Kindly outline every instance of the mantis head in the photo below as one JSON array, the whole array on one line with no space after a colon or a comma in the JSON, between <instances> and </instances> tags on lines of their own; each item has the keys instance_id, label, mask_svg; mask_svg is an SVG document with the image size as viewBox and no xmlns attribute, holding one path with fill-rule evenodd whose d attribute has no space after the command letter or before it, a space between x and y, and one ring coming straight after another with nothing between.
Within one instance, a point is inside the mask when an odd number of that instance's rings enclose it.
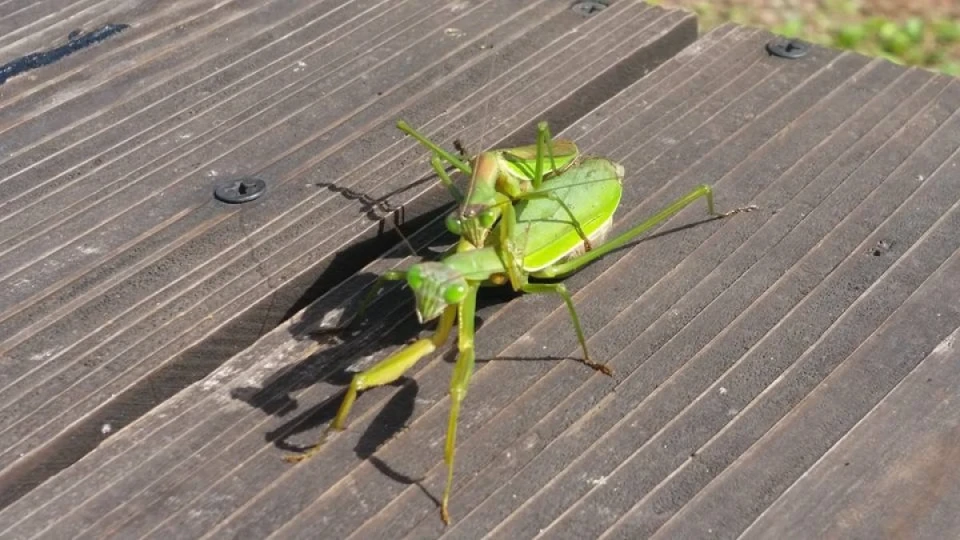
<instances>
[{"instance_id":1,"label":"mantis head","mask_svg":"<svg viewBox=\"0 0 960 540\"><path fill-rule=\"evenodd\" d=\"M464 200L459 209L447 218L447 228L456 235L461 236L476 247L483 247L490 232L501 215L500 201L506 200L509 205L510 199L497 190L503 187L498 185L501 175L501 160L496 152L486 152L477 156L472 162L473 170L468 191Z\"/></svg>"},{"instance_id":2,"label":"mantis head","mask_svg":"<svg viewBox=\"0 0 960 540\"><path fill-rule=\"evenodd\" d=\"M439 262L427 262L414 265L407 271L406 279L416 298L416 311L421 324L436 318L442 314L445 308L449 305L459 304L466 295L468 288L466 279L457 271Z\"/></svg>"},{"instance_id":3,"label":"mantis head","mask_svg":"<svg viewBox=\"0 0 960 540\"><path fill-rule=\"evenodd\" d=\"M458 211L451 213L448 217L446 223L447 228L456 235L461 236L476 247L483 247L490 232L499 218L501 213L499 208L495 203L490 205L484 204L469 204L464 206Z\"/></svg>"}]
</instances>

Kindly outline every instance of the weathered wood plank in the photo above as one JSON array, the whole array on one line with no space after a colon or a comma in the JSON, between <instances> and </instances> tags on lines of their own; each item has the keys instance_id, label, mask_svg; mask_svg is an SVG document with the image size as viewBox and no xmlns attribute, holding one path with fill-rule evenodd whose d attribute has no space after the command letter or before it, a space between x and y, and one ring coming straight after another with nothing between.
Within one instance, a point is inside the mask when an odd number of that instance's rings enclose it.
<instances>
[{"instance_id":1,"label":"weathered wood plank","mask_svg":"<svg viewBox=\"0 0 960 540\"><path fill-rule=\"evenodd\" d=\"M0 229L0 503L7 504L50 475L73 462L113 432L202 376L397 241L378 232L381 219L400 207L411 226L440 208L443 194L433 186L422 150L392 127L399 116L446 141L469 131L471 146L492 144L545 118L562 128L696 38L693 16L627 0L587 18L572 12L566 2L499 0L460 2L418 1L206 2L89 4L80 24L125 23L131 27L117 37L6 82L0 106L2 211ZM268 181L267 195L255 203L228 206L212 199L214 183L241 175L256 175ZM46 44L64 39L57 26L42 33ZM566 61L578 70L556 69Z\"/></svg>"},{"instance_id":2,"label":"weathered wood plank","mask_svg":"<svg viewBox=\"0 0 960 540\"><path fill-rule=\"evenodd\" d=\"M587 151L622 161L628 174L616 227L623 229L704 181L715 185L721 209L754 202L760 210L720 222L701 222L703 208L689 208L662 226L654 237L611 255L567 279L594 357L615 368L611 379L566 359L581 354L564 307L555 297L488 297L479 311L478 365L460 421L452 527L443 529L435 504L443 485L442 444L448 413L449 354L425 359L397 386L366 391L355 405L349 429L330 440L313 460L292 467L280 457L315 438L337 410L350 365L382 358L419 332L406 290L394 285L377 299L362 334L338 336L322 331L350 310L376 273L416 260L399 248L348 279L197 384L187 388L0 513L0 533L13 537L322 537L600 537L736 537L756 522L757 531L789 522L788 502L810 504L816 485L797 483L804 474L827 475L813 465L843 456L859 422L960 326L955 279L960 261L960 187L954 173L960 158L960 84L948 77L815 47L804 59L789 61L766 54L767 33L728 26L710 34L563 131ZM410 239L419 252L444 243L443 225L435 221Z\"/></svg>"},{"instance_id":3,"label":"weathered wood plank","mask_svg":"<svg viewBox=\"0 0 960 540\"><path fill-rule=\"evenodd\" d=\"M811 538L957 538L960 534L960 414L955 404L956 390L960 385L956 346L960 331L955 331L936 346L924 360L854 428L775 502L746 532L746 538L767 538L786 535ZM941 273L939 282L924 284L928 303L936 296L957 299L956 277L957 269L955 264ZM899 349L917 339L917 335L899 335L889 347Z\"/></svg>"}]
</instances>

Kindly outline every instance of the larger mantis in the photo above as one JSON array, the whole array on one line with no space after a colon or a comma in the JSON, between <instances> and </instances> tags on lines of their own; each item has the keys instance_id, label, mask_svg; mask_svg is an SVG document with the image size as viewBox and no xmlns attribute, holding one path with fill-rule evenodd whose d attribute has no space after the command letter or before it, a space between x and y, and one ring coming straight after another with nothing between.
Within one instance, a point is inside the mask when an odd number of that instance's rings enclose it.
<instances>
[{"instance_id":1,"label":"larger mantis","mask_svg":"<svg viewBox=\"0 0 960 540\"><path fill-rule=\"evenodd\" d=\"M405 280L416 298L416 313L421 323L439 318L437 329L432 336L415 341L353 377L336 416L318 443L301 454L288 456L288 460L298 462L316 454L331 432L344 429L352 407L360 391L394 382L420 360L443 345L458 321L458 354L450 385L451 405L444 454L447 476L441 503L441 516L445 524L450 524L449 499L453 484L457 420L474 368L474 318L477 292L481 285L504 285L509 281L515 289L526 293L559 295L566 305L587 364L605 373L610 373L606 366L591 361L579 319L570 294L563 283L530 283L528 278L555 278L569 274L629 242L700 198L705 198L710 215L724 217L743 210L739 209L722 214L715 212L711 187L700 185L659 212L616 237L588 251L581 236L585 234L599 242L608 230L621 197L623 168L614 162L601 158L589 158L557 174L548 183L556 197L526 199L512 207L514 219L509 235L504 233L504 224L497 225L501 231L482 247L461 240L457 250L439 262L422 262L404 270L390 271L381 276L362 304L361 312L385 282ZM503 259L501 241L509 241L509 250L519 262L512 268Z\"/></svg>"}]
</instances>

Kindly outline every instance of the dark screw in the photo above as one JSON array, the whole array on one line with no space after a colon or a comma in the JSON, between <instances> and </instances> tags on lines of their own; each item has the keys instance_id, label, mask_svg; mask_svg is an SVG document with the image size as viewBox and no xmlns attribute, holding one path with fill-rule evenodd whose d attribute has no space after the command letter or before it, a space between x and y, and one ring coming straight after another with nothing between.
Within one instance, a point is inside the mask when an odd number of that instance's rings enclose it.
<instances>
[{"instance_id":1,"label":"dark screw","mask_svg":"<svg viewBox=\"0 0 960 540\"><path fill-rule=\"evenodd\" d=\"M591 16L609 7L609 0L588 0L577 2L570 7L575 12L583 16Z\"/></svg>"},{"instance_id":2,"label":"dark screw","mask_svg":"<svg viewBox=\"0 0 960 540\"><path fill-rule=\"evenodd\" d=\"M247 202L259 198L264 192L266 188L266 182L257 178L247 177L223 182L216 185L214 194L216 198L224 202L234 204Z\"/></svg>"},{"instance_id":3,"label":"dark screw","mask_svg":"<svg viewBox=\"0 0 960 540\"><path fill-rule=\"evenodd\" d=\"M806 55L810 49L809 45L798 40L790 39L781 39L769 42L766 46L768 53L775 56L791 59L797 59Z\"/></svg>"}]
</instances>

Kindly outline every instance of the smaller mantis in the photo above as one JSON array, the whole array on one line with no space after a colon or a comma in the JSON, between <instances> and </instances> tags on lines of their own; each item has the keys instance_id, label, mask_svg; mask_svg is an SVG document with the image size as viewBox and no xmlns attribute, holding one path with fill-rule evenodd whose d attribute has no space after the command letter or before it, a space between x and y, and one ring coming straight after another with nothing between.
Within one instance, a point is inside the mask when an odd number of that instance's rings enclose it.
<instances>
[{"instance_id":1,"label":"smaller mantis","mask_svg":"<svg viewBox=\"0 0 960 540\"><path fill-rule=\"evenodd\" d=\"M502 285L510 281L516 290L531 293L551 293L559 295L566 305L587 365L608 375L609 368L590 359L581 325L570 294L562 283L529 283L528 277L553 278L569 274L625 244L700 198L706 198L709 215L723 217L753 208L749 207L721 214L714 211L712 189L706 185L699 186L648 219L588 252L579 233L584 232L596 240L606 235L621 197L623 167L603 158L589 158L550 179L550 188L565 203L562 207L552 198L532 198L518 203L511 233L495 235L492 244L479 247L461 239L457 251L438 262L419 263L404 271L390 271L380 277L361 305L361 314L386 281L405 280L415 295L417 316L421 323L439 318L437 329L431 337L418 340L354 376L336 416L318 443L301 454L286 456L288 461L299 462L317 453L331 432L343 430L354 402L361 391L394 382L421 359L444 344L458 320L458 354L450 386L451 407L444 453L447 475L441 506L441 516L445 524L450 524L449 499L453 483L457 422L461 404L465 397L474 367L474 319L477 291L482 284ZM509 241L508 251L521 262L512 270L502 259L499 241ZM580 223L582 231L574 232L573 221ZM517 271L516 280L508 274Z\"/></svg>"},{"instance_id":2,"label":"smaller mantis","mask_svg":"<svg viewBox=\"0 0 960 540\"><path fill-rule=\"evenodd\" d=\"M579 157L579 150L574 142L569 140L553 141L546 122L538 123L537 144L502 150L489 150L466 162L438 145L404 121L399 119L396 126L433 152L431 164L441 182L450 192L459 205L458 210L447 217L447 228L456 235L461 236L476 247L484 247L490 233L502 215L505 219L503 237L512 237L515 220L513 204L520 201L541 198L550 199L564 211L587 250L591 247L588 236L564 199L543 184L544 180L561 173L573 165ZM443 165L443 160L471 178L466 196L455 186ZM520 268L519 259L509 250L501 253L506 259L508 268ZM515 271L510 273L511 281L517 276ZM548 159L550 164L549 170L544 170Z\"/></svg>"}]
</instances>

